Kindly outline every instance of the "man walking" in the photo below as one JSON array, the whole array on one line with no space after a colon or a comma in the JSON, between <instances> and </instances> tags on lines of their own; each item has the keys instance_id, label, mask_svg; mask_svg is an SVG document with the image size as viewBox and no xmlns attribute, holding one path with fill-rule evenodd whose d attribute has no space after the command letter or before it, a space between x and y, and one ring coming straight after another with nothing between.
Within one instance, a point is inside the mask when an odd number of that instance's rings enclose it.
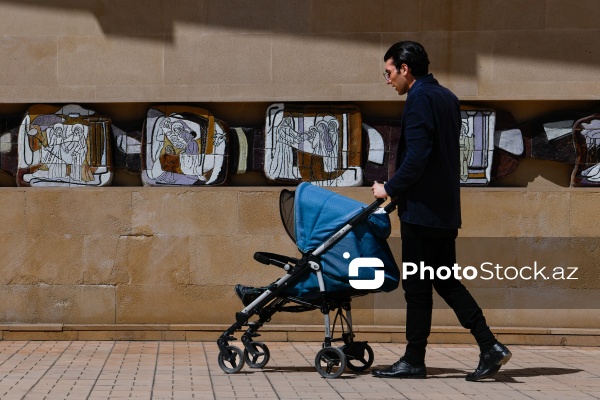
<instances>
[{"instance_id":1,"label":"man walking","mask_svg":"<svg viewBox=\"0 0 600 400\"><path fill-rule=\"evenodd\" d=\"M436 270L442 266L452 267L456 261L455 242L461 223L460 196L460 138L461 118L459 100L451 91L441 85L428 71L428 56L423 46L416 42L402 41L391 46L384 56L386 82L400 95L407 94L401 125L401 139L397 154L396 171L386 184L376 183L371 187L375 198L395 198L398 202L398 213L401 221L402 261L430 266ZM470 382L493 377L511 357L510 351L496 339L487 325L482 311L467 289L456 278L440 279L435 275L429 279L421 279L418 273L403 278L402 284L407 304L406 327L407 344L404 356L389 368L372 370L373 376L385 378L426 378L425 356L427 341L431 328L433 288L454 311L463 327L470 329L480 348L480 360L477 369L465 378Z\"/></svg>"}]
</instances>

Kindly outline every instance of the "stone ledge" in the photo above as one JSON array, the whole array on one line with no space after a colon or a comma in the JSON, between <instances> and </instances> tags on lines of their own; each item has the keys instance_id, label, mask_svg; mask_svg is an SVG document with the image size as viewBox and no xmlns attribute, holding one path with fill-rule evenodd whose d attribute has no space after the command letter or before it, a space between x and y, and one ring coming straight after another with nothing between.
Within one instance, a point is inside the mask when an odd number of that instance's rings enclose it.
<instances>
[{"instance_id":1,"label":"stone ledge","mask_svg":"<svg viewBox=\"0 0 600 400\"><path fill-rule=\"evenodd\" d=\"M64 325L62 324L24 324L18 323L16 324L6 324L0 325L0 330L4 331L15 332L58 332L63 331Z\"/></svg>"},{"instance_id":2,"label":"stone ledge","mask_svg":"<svg viewBox=\"0 0 600 400\"><path fill-rule=\"evenodd\" d=\"M127 340L192 341L215 341L230 326L223 324L0 324L0 340ZM600 346L600 329L563 328L507 327L492 327L493 331L503 343L515 345L586 346ZM322 341L324 334L323 325L268 325L261 329L261 341ZM357 339L374 343L405 343L405 326L360 325L355 327ZM456 326L434 326L428 342L440 344L475 344L468 330ZM242 332L238 331L236 337L241 337Z\"/></svg>"},{"instance_id":3,"label":"stone ledge","mask_svg":"<svg viewBox=\"0 0 600 400\"><path fill-rule=\"evenodd\" d=\"M62 330L67 331L166 331L170 330L171 325L167 324L64 324Z\"/></svg>"}]
</instances>

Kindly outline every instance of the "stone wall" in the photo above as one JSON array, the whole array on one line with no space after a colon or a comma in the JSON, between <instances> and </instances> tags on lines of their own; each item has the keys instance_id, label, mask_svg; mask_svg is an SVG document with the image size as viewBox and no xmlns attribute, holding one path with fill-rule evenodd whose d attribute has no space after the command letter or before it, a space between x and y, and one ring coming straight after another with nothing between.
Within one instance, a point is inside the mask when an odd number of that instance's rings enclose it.
<instances>
[{"instance_id":1,"label":"stone wall","mask_svg":"<svg viewBox=\"0 0 600 400\"><path fill-rule=\"evenodd\" d=\"M600 31L597 24L600 12L594 0L580 0L575 4L569 0L496 1L488 0L419 0L408 2L385 0L293 0L285 1L259 0L251 2L211 0L189 0L173 2L157 0L136 0L123 2L58 0L50 3L40 0L0 1L0 58L4 61L0 78L0 103L70 102L81 103L97 102L316 101L396 100L396 93L384 86L382 54L392 43L404 39L421 41L429 51L433 73L463 100L597 99L600 85L597 67L600 63Z\"/></svg>"},{"instance_id":2,"label":"stone wall","mask_svg":"<svg viewBox=\"0 0 600 400\"><path fill-rule=\"evenodd\" d=\"M594 0L495 1L491 0L419 0L408 2L385 0L257 0L250 2L214 0L136 0L124 2L57 0L8 0L0 2L0 114L24 113L31 103L80 103L107 114L117 123L140 120L152 104L180 103L204 107L233 126L258 125L264 121L264 111L271 102L351 102L359 105L364 116L397 117L400 98L383 82L383 52L398 39L423 42L432 60L431 71L465 103L510 111L517 121L565 110L587 111L598 107L600 50L599 8ZM292 254L297 251L279 222L277 199L280 188L243 178L230 187L180 188L147 188L139 186L139 176L119 176L115 183L124 186L93 189L14 188L14 180L0 170L0 337L6 339L215 339L241 306L231 290L236 282L259 285L279 276L279 270L253 262L252 253L260 250ZM459 240L459 263L490 262L523 267L539 259L552 267L580 267L576 281L466 282L485 306L488 321L507 343L598 344L598 274L598 189L568 188L571 165L524 159L516 172L498 184L520 188L463 188L464 227ZM398 341L403 337L402 291L365 297L358 301L354 318L369 340ZM322 339L320 313L279 315L265 337L280 340ZM432 341L469 341L450 312L436 306ZM365 202L371 202L368 187L340 191ZM400 250L396 218L391 247Z\"/></svg>"},{"instance_id":3,"label":"stone wall","mask_svg":"<svg viewBox=\"0 0 600 400\"><path fill-rule=\"evenodd\" d=\"M0 293L0 331L4 330L4 338L33 337L31 333L48 330L64 338L216 338L219 330L234 322L234 313L242 308L232 289L235 284L263 285L282 275L281 270L254 262L252 253L263 250L297 257L298 251L283 229L278 210L279 187L247 187L159 188L132 187L87 189L25 188L3 188L0 192L0 260ZM505 273L506 280L463 280L485 309L489 324L513 335L548 336L560 341L548 332L559 328L573 337L595 336L600 316L597 306L600 283L596 269L600 256L597 245L600 228L590 220L590 212L600 200L600 191L588 189L563 189L463 188L463 223L458 242L458 265L479 267L484 262L519 268L537 264L547 266L545 275L552 276L551 269L578 267L573 280L514 279L511 270ZM403 335L396 331L404 325L404 304L402 289L389 293L364 296L353 303L355 323L371 331L372 340L397 340ZM298 339L297 327L303 327L315 337L322 335L320 312L295 314L278 313L270 324L294 327L271 333L275 338ZM463 334L453 314L436 299L434 325L448 329L442 340L455 340ZM344 188L338 192L366 203L372 202L369 188ZM400 241L396 216L392 216L393 233L388 242L399 258Z\"/></svg>"}]
</instances>

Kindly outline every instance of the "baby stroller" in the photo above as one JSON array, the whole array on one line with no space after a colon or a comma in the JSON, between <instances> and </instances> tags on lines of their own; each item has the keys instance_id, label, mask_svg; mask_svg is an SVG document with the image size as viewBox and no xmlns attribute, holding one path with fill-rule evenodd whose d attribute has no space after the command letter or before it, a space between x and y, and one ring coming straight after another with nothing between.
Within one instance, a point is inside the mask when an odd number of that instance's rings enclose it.
<instances>
[{"instance_id":1,"label":"baby stroller","mask_svg":"<svg viewBox=\"0 0 600 400\"><path fill-rule=\"evenodd\" d=\"M378 207L384 202L381 198L368 206L357 201L309 183L301 183L295 191L283 190L280 196L280 212L285 229L302 254L300 259L272 253L258 252L253 256L258 262L279 267L285 271L285 275L268 286L265 291L241 311L236 313L236 322L220 336L217 342L219 347L218 364L225 373L234 373L240 371L246 362L251 368L262 368L269 362L270 354L267 344L253 340L259 336L258 330L278 312L301 312L319 309L324 316L325 336L322 349L316 354L315 367L321 376L327 378L338 378L346 368L358 372L368 369L373 364L374 354L367 342L354 341L351 312L351 298L381 291L392 291L398 287L400 273L386 240L391 231L389 213L395 208L392 203L384 209ZM235 331L247 327L241 339L245 350L229 345ZM341 336L334 337L337 322L341 326ZM330 318L330 312L336 312L332 325ZM343 342L342 347L334 347L333 342ZM250 322L252 316L258 316L256 320Z\"/></svg>"}]
</instances>

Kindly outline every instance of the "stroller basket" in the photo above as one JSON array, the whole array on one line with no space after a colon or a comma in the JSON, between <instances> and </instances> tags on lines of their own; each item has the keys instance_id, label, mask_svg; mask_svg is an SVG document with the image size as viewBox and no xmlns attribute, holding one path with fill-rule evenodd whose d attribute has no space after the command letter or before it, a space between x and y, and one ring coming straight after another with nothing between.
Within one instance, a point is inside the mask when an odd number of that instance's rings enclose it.
<instances>
[{"instance_id":1,"label":"stroller basket","mask_svg":"<svg viewBox=\"0 0 600 400\"><path fill-rule=\"evenodd\" d=\"M322 377L335 378L341 375L347 367L354 371L364 371L373 364L373 351L367 343L355 341L352 328L351 305L352 298L380 291L391 291L398 287L399 271L386 240L390 233L389 213L394 210L392 205L382 209L382 198L367 205L320 187L302 182L295 191L283 190L280 196L280 214L285 229L303 256L299 258L265 252L255 252L254 259L261 263L282 268L285 272L283 277L263 288L261 294L236 315L236 322L221 335L217 342L220 350L218 357L219 365L224 372L233 373L240 371L246 363L253 368L261 368L268 363L270 356L268 348L264 343L252 340L259 335L258 330L278 312L300 312L319 309L324 316L325 333L322 349L316 354L315 367ZM233 333L247 327L241 339L244 347L244 351L228 342L235 340ZM374 276L384 277L380 284L364 288L355 284L356 281L380 282ZM339 322L342 332L340 337L334 337L336 326ZM333 347L333 342L343 341L343 347ZM336 312L331 324L330 312Z\"/></svg>"}]
</instances>

